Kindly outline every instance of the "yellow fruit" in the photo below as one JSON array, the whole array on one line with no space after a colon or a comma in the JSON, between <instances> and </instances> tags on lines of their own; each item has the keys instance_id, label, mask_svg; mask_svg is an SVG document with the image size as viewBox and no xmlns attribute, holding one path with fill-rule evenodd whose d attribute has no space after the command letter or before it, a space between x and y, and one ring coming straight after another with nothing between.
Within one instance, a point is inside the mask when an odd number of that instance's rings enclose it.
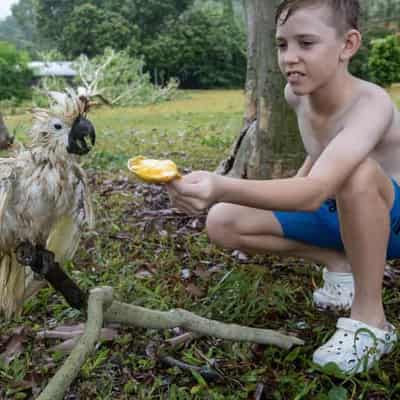
<instances>
[{"instance_id":1,"label":"yellow fruit","mask_svg":"<svg viewBox=\"0 0 400 400\"><path fill-rule=\"evenodd\" d=\"M142 156L138 156L128 160L128 166L129 170L133 172L137 177L146 182L151 183L164 183L169 182L176 178L180 178L181 176L178 171L176 164L170 160L163 160L147 159Z\"/></svg>"}]
</instances>

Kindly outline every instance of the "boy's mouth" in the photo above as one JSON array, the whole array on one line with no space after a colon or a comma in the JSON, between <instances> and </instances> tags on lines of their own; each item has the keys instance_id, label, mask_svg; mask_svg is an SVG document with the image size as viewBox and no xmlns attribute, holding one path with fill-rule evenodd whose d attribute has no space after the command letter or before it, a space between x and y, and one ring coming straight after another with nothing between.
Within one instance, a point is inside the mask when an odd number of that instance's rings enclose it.
<instances>
[{"instance_id":1,"label":"boy's mouth","mask_svg":"<svg viewBox=\"0 0 400 400\"><path fill-rule=\"evenodd\" d=\"M294 77L296 78L301 77L306 75L298 71L290 71L286 73L286 74L288 78L290 77Z\"/></svg>"},{"instance_id":2,"label":"boy's mouth","mask_svg":"<svg viewBox=\"0 0 400 400\"><path fill-rule=\"evenodd\" d=\"M289 83L294 83L298 82L301 78L305 76L306 75L298 71L291 71L286 73L287 79Z\"/></svg>"}]
</instances>

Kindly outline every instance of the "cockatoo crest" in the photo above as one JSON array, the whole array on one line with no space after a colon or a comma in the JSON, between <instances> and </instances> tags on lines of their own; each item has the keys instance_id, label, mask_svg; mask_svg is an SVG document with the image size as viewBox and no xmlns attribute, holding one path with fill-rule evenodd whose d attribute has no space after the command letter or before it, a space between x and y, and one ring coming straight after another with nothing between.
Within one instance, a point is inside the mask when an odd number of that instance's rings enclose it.
<instances>
[{"instance_id":1,"label":"cockatoo crest","mask_svg":"<svg viewBox=\"0 0 400 400\"><path fill-rule=\"evenodd\" d=\"M78 116L85 116L92 104L90 101L90 94L84 87L79 87L76 92L74 89L70 88L65 89L65 92L49 91L47 93L50 100L50 105L49 109L37 108L33 109L33 114L35 119L40 122L49 120L49 117L56 117L62 119L71 126Z\"/></svg>"}]
</instances>

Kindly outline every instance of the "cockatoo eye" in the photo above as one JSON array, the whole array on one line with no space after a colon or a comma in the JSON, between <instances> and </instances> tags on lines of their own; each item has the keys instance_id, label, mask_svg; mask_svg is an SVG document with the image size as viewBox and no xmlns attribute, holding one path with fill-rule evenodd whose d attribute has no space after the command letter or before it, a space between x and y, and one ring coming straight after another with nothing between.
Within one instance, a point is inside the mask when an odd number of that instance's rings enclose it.
<instances>
[{"instance_id":1,"label":"cockatoo eye","mask_svg":"<svg viewBox=\"0 0 400 400\"><path fill-rule=\"evenodd\" d=\"M54 127L56 130L61 130L62 129L62 125L58 123L56 123L55 122Z\"/></svg>"}]
</instances>

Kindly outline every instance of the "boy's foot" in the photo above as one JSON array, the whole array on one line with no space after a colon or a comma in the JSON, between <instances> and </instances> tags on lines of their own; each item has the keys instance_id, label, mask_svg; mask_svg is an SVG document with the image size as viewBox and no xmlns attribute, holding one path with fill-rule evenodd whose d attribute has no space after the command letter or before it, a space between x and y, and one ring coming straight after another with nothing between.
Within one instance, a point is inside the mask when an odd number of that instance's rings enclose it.
<instances>
[{"instance_id":1,"label":"boy's foot","mask_svg":"<svg viewBox=\"0 0 400 400\"><path fill-rule=\"evenodd\" d=\"M352 273L347 273L329 272L325 267L323 270L323 279L324 283L322 288L316 289L313 294L314 303L318 308L325 309L338 309L349 310L352 304L354 295L354 281Z\"/></svg>"},{"instance_id":2,"label":"boy's foot","mask_svg":"<svg viewBox=\"0 0 400 400\"><path fill-rule=\"evenodd\" d=\"M365 371L368 369L385 354L389 353L393 348L397 338L394 326L388 323L387 330L384 330L372 327L362 322L348 318L339 318L337 324L337 330L329 341L315 351L313 357L313 362L321 366L334 362L343 373L357 373Z\"/></svg>"}]
</instances>

